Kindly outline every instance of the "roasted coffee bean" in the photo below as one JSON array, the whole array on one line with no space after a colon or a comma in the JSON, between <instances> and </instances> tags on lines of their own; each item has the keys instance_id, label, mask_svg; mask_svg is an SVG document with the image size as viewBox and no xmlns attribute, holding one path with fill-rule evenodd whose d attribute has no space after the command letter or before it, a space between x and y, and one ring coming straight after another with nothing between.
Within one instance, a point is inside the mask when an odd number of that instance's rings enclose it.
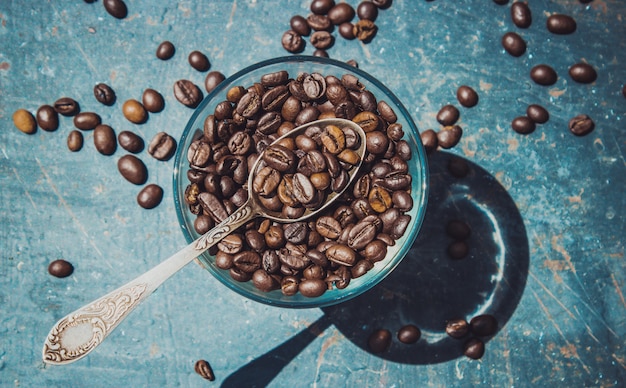
<instances>
[{"instance_id":1,"label":"roasted coffee bean","mask_svg":"<svg viewBox=\"0 0 626 388\"><path fill-rule=\"evenodd\" d=\"M101 124L101 117L97 114L93 112L80 112L74 116L73 121L75 127L81 130L93 130L97 125Z\"/></svg>"},{"instance_id":2,"label":"roasted coffee bean","mask_svg":"<svg viewBox=\"0 0 626 388\"><path fill-rule=\"evenodd\" d=\"M94 146L98 152L104 155L112 155L116 151L117 147L116 135L112 127L104 124L100 124L95 127L93 135Z\"/></svg>"},{"instance_id":3,"label":"roasted coffee bean","mask_svg":"<svg viewBox=\"0 0 626 388\"><path fill-rule=\"evenodd\" d=\"M447 253L450 258L454 260L459 260L465 258L469 252L469 248L468 244L464 241L455 241L450 243L447 249Z\"/></svg>"},{"instance_id":4,"label":"roasted coffee bean","mask_svg":"<svg viewBox=\"0 0 626 388\"><path fill-rule=\"evenodd\" d=\"M181 103L186 106L190 108L194 108L202 101L203 95L201 90L191 81L184 79L182 79L175 82L173 88L175 98Z\"/></svg>"},{"instance_id":5,"label":"roasted coffee bean","mask_svg":"<svg viewBox=\"0 0 626 388\"><path fill-rule=\"evenodd\" d=\"M159 186L155 184L149 184L144 187L137 195L137 203L143 208L147 209L151 209L159 205L162 199L163 195L163 189Z\"/></svg>"},{"instance_id":6,"label":"roasted coffee bean","mask_svg":"<svg viewBox=\"0 0 626 388\"><path fill-rule=\"evenodd\" d=\"M398 332L397 337L400 342L407 344L414 344L420 339L421 335L421 330L415 325L410 324L401 327Z\"/></svg>"},{"instance_id":7,"label":"roasted coffee bean","mask_svg":"<svg viewBox=\"0 0 626 388\"><path fill-rule=\"evenodd\" d=\"M453 105L448 104L442 107L437 114L436 118L439 123L445 126L450 126L455 124L459 118L460 114L459 110Z\"/></svg>"},{"instance_id":8,"label":"roasted coffee bean","mask_svg":"<svg viewBox=\"0 0 626 388\"><path fill-rule=\"evenodd\" d=\"M203 72L208 71L211 65L209 60L207 56L203 53L197 50L193 50L188 56L188 61L191 66L198 71Z\"/></svg>"},{"instance_id":9,"label":"roasted coffee bean","mask_svg":"<svg viewBox=\"0 0 626 388\"><path fill-rule=\"evenodd\" d=\"M435 131L431 129L428 129L420 133L420 137L425 150L429 154L434 151L438 148L438 137Z\"/></svg>"},{"instance_id":10,"label":"roasted coffee bean","mask_svg":"<svg viewBox=\"0 0 626 388\"><path fill-rule=\"evenodd\" d=\"M562 14L551 14L547 19L546 25L548 30L552 33L557 34L570 34L576 31L577 25L575 20L571 16Z\"/></svg>"},{"instance_id":11,"label":"roasted coffee bean","mask_svg":"<svg viewBox=\"0 0 626 388\"><path fill-rule=\"evenodd\" d=\"M464 355L472 359L480 359L484 354L485 349L483 341L479 339L475 338L471 338L465 342L463 349Z\"/></svg>"},{"instance_id":12,"label":"roasted coffee bean","mask_svg":"<svg viewBox=\"0 0 626 388\"><path fill-rule=\"evenodd\" d=\"M290 20L290 25L291 29L297 33L302 36L307 36L311 33L311 28L307 22L307 19L300 15L294 15Z\"/></svg>"},{"instance_id":13,"label":"roasted coffee bean","mask_svg":"<svg viewBox=\"0 0 626 388\"><path fill-rule=\"evenodd\" d=\"M245 282L247 282L251 280L252 274L244 271L234 266L229 269L229 273L232 279L236 281L244 283Z\"/></svg>"},{"instance_id":14,"label":"roasted coffee bean","mask_svg":"<svg viewBox=\"0 0 626 388\"><path fill-rule=\"evenodd\" d=\"M530 72L530 76L532 80L536 83L540 85L548 86L552 85L556 82L558 77L557 74L553 68L549 66L544 64L540 64L533 67Z\"/></svg>"},{"instance_id":15,"label":"roasted coffee bean","mask_svg":"<svg viewBox=\"0 0 626 388\"><path fill-rule=\"evenodd\" d=\"M381 261L386 257L387 251L387 244L381 240L375 239L366 245L362 252L363 257L367 260L373 263Z\"/></svg>"},{"instance_id":16,"label":"roasted coffee bean","mask_svg":"<svg viewBox=\"0 0 626 388\"><path fill-rule=\"evenodd\" d=\"M357 16L361 19L366 19L371 21L375 21L378 15L378 8L375 4L368 0L369 1L361 1L357 7L356 12Z\"/></svg>"},{"instance_id":17,"label":"roasted coffee bean","mask_svg":"<svg viewBox=\"0 0 626 388\"><path fill-rule=\"evenodd\" d=\"M58 259L51 262L48 267L48 271L50 275L60 278L64 278L69 276L73 273L74 269L73 265L69 262L62 259Z\"/></svg>"},{"instance_id":18,"label":"roasted coffee bean","mask_svg":"<svg viewBox=\"0 0 626 388\"><path fill-rule=\"evenodd\" d=\"M325 15L312 14L307 16L306 20L311 29L315 31L329 31L332 26L330 19Z\"/></svg>"},{"instance_id":19,"label":"roasted coffee bean","mask_svg":"<svg viewBox=\"0 0 626 388\"><path fill-rule=\"evenodd\" d=\"M252 274L261 267L261 258L257 252L245 250L234 254L233 260L233 264L239 269L244 272Z\"/></svg>"},{"instance_id":20,"label":"roasted coffee bean","mask_svg":"<svg viewBox=\"0 0 626 388\"><path fill-rule=\"evenodd\" d=\"M520 35L514 32L506 32L501 39L501 43L504 49L511 55L515 57L519 57L525 53L527 48L526 42L524 40Z\"/></svg>"},{"instance_id":21,"label":"roasted coffee bean","mask_svg":"<svg viewBox=\"0 0 626 388\"><path fill-rule=\"evenodd\" d=\"M595 127L595 123L589 116L584 114L580 114L570 119L568 127L573 134L577 136L583 136L588 134L593 131Z\"/></svg>"},{"instance_id":22,"label":"roasted coffee bean","mask_svg":"<svg viewBox=\"0 0 626 388\"><path fill-rule=\"evenodd\" d=\"M298 286L298 290L303 296L312 298L321 296L327 289L327 286L325 281L321 279L304 279Z\"/></svg>"},{"instance_id":23,"label":"roasted coffee bean","mask_svg":"<svg viewBox=\"0 0 626 388\"><path fill-rule=\"evenodd\" d=\"M354 265L357 260L357 255L355 251L349 247L345 245L341 244L334 244L329 247L324 253L329 260L335 263L349 267Z\"/></svg>"},{"instance_id":24,"label":"roasted coffee bean","mask_svg":"<svg viewBox=\"0 0 626 388\"><path fill-rule=\"evenodd\" d=\"M594 82L597 78L597 73L595 69L590 65L586 63L578 63L571 66L568 71L571 78L575 81L581 83L586 84Z\"/></svg>"},{"instance_id":25,"label":"roasted coffee bean","mask_svg":"<svg viewBox=\"0 0 626 388\"><path fill-rule=\"evenodd\" d=\"M463 133L461 127L457 125L453 125L451 126L447 126L443 128L437 132L437 142L440 147L447 149L451 148L457 145L461 138Z\"/></svg>"},{"instance_id":26,"label":"roasted coffee bean","mask_svg":"<svg viewBox=\"0 0 626 388\"><path fill-rule=\"evenodd\" d=\"M206 192L201 192L197 197L198 202L202 207L205 213L210 216L216 222L221 222L229 216L222 200L213 194Z\"/></svg>"},{"instance_id":27,"label":"roasted coffee bean","mask_svg":"<svg viewBox=\"0 0 626 388\"><path fill-rule=\"evenodd\" d=\"M281 40L283 48L288 51L292 53L298 53L304 50L305 42L302 38L302 36L293 30L287 30L283 35Z\"/></svg>"},{"instance_id":28,"label":"roasted coffee bean","mask_svg":"<svg viewBox=\"0 0 626 388\"><path fill-rule=\"evenodd\" d=\"M109 106L114 104L116 100L116 95L112 88L106 84L102 83L99 83L94 86L93 92L95 97L97 101L105 105Z\"/></svg>"},{"instance_id":29,"label":"roasted coffee bean","mask_svg":"<svg viewBox=\"0 0 626 388\"><path fill-rule=\"evenodd\" d=\"M17 129L24 133L29 134L34 134L37 129L37 123L35 117L28 111L24 109L18 109L13 113L12 118L14 124Z\"/></svg>"},{"instance_id":30,"label":"roasted coffee bean","mask_svg":"<svg viewBox=\"0 0 626 388\"><path fill-rule=\"evenodd\" d=\"M451 237L457 240L465 240L469 238L471 234L471 230L469 226L464 222L460 220L452 220L447 223L445 230L447 234Z\"/></svg>"},{"instance_id":31,"label":"roasted coffee bean","mask_svg":"<svg viewBox=\"0 0 626 388\"><path fill-rule=\"evenodd\" d=\"M209 216L205 215L199 215L194 221L194 228L198 234L204 234L210 230L214 227L215 223ZM219 264L218 267L224 269ZM217 264L217 257L216 259L216 266ZM225 269L231 268L229 264L229 267ZM232 263L232 257L231 259L231 265Z\"/></svg>"},{"instance_id":32,"label":"roasted coffee bean","mask_svg":"<svg viewBox=\"0 0 626 388\"><path fill-rule=\"evenodd\" d=\"M128 181L132 183L137 185L141 185L145 183L147 179L148 175L147 169L144 163L140 159L133 155L125 155L119 159L117 165L118 165L118 169L122 176Z\"/></svg>"},{"instance_id":33,"label":"roasted coffee bean","mask_svg":"<svg viewBox=\"0 0 626 388\"><path fill-rule=\"evenodd\" d=\"M467 85L463 85L458 88L456 93L457 99L462 106L467 107L473 107L477 104L479 99L478 95L474 89Z\"/></svg>"},{"instance_id":34,"label":"roasted coffee bean","mask_svg":"<svg viewBox=\"0 0 626 388\"><path fill-rule=\"evenodd\" d=\"M150 143L148 147L148 153L158 160L165 161L169 160L175 152L177 145L176 140L171 136L165 132L158 132L153 138Z\"/></svg>"},{"instance_id":35,"label":"roasted coffee bean","mask_svg":"<svg viewBox=\"0 0 626 388\"><path fill-rule=\"evenodd\" d=\"M175 47L172 42L168 41L164 41L158 45L156 52L156 57L159 59L164 60L168 60L174 56L175 52Z\"/></svg>"},{"instance_id":36,"label":"roasted coffee bean","mask_svg":"<svg viewBox=\"0 0 626 388\"><path fill-rule=\"evenodd\" d=\"M280 284L275 278L268 273L262 269L257 269L252 275L252 282L255 287L264 292L268 292L280 288Z\"/></svg>"},{"instance_id":37,"label":"roasted coffee bean","mask_svg":"<svg viewBox=\"0 0 626 388\"><path fill-rule=\"evenodd\" d=\"M367 260L359 260L355 265L350 268L350 271L353 279L360 277L364 275L370 270L373 268L373 263Z\"/></svg>"},{"instance_id":38,"label":"roasted coffee bean","mask_svg":"<svg viewBox=\"0 0 626 388\"><path fill-rule=\"evenodd\" d=\"M511 125L512 129L516 132L522 134L530 134L535 130L536 126L533 120L526 116L520 116L512 120Z\"/></svg>"},{"instance_id":39,"label":"roasted coffee bean","mask_svg":"<svg viewBox=\"0 0 626 388\"><path fill-rule=\"evenodd\" d=\"M289 296L291 296L296 295L299 289L299 279L294 276L285 276L281 281L281 291L284 295ZM307 288L311 287L311 285L308 285Z\"/></svg>"},{"instance_id":40,"label":"roasted coffee bean","mask_svg":"<svg viewBox=\"0 0 626 388\"><path fill-rule=\"evenodd\" d=\"M203 378L210 381L214 381L215 379L214 373L209 363L205 360L198 360L195 364L194 368L195 372L201 376Z\"/></svg>"},{"instance_id":41,"label":"roasted coffee bean","mask_svg":"<svg viewBox=\"0 0 626 388\"><path fill-rule=\"evenodd\" d=\"M498 324L496 319L493 315L487 314L481 314L483 315L476 316L471 319L469 323L470 330L472 334L477 336L482 337L490 336L495 334L498 328Z\"/></svg>"},{"instance_id":42,"label":"roasted coffee bean","mask_svg":"<svg viewBox=\"0 0 626 388\"><path fill-rule=\"evenodd\" d=\"M526 112L527 116L533 121L538 124L543 124L549 120L549 113L546 109L539 105L535 104L532 104L527 107Z\"/></svg>"},{"instance_id":43,"label":"roasted coffee bean","mask_svg":"<svg viewBox=\"0 0 626 388\"><path fill-rule=\"evenodd\" d=\"M370 350L374 353L381 353L387 350L391 343L392 336L390 331L386 329L378 329L371 334L368 339L368 346Z\"/></svg>"},{"instance_id":44,"label":"roasted coffee bean","mask_svg":"<svg viewBox=\"0 0 626 388\"><path fill-rule=\"evenodd\" d=\"M329 10L328 10L327 14L333 25L339 25L345 22L350 22L354 17L356 13L354 9L350 4L341 2L335 5Z\"/></svg>"},{"instance_id":45,"label":"roasted coffee bean","mask_svg":"<svg viewBox=\"0 0 626 388\"><path fill-rule=\"evenodd\" d=\"M141 152L144 148L144 142L142 138L138 135L130 131L123 131L118 134L117 140L120 146L126 150L132 153L137 153Z\"/></svg>"},{"instance_id":46,"label":"roasted coffee bean","mask_svg":"<svg viewBox=\"0 0 626 388\"><path fill-rule=\"evenodd\" d=\"M376 34L377 30L377 26L371 21L366 19L362 19L355 23L353 27L353 33L357 39L366 43L372 40Z\"/></svg>"},{"instance_id":47,"label":"roasted coffee bean","mask_svg":"<svg viewBox=\"0 0 626 388\"><path fill-rule=\"evenodd\" d=\"M377 109L380 115L388 124L392 124L396 122L397 120L397 116L394 111L389 104L385 101L382 100L377 103Z\"/></svg>"},{"instance_id":48,"label":"roasted coffee bean","mask_svg":"<svg viewBox=\"0 0 626 388\"><path fill-rule=\"evenodd\" d=\"M145 122L148 118L148 114L142 103L134 99L130 99L125 101L122 107L122 111L125 118L131 122L137 124L141 124Z\"/></svg>"},{"instance_id":49,"label":"roasted coffee bean","mask_svg":"<svg viewBox=\"0 0 626 388\"><path fill-rule=\"evenodd\" d=\"M228 270L233 267L233 260L234 256L230 254L224 252L220 250L219 249L215 256L215 263L217 267L221 269ZM213 222L212 218L208 216L204 215L203 215L199 217L201 217L210 219L212 223Z\"/></svg>"},{"instance_id":50,"label":"roasted coffee bean","mask_svg":"<svg viewBox=\"0 0 626 388\"><path fill-rule=\"evenodd\" d=\"M205 89L208 93L212 92L219 84L225 80L225 78L224 74L218 71L212 71L208 73L207 72L204 83ZM145 106L145 101L144 104Z\"/></svg>"},{"instance_id":51,"label":"roasted coffee bean","mask_svg":"<svg viewBox=\"0 0 626 388\"><path fill-rule=\"evenodd\" d=\"M310 5L310 10L315 14L320 15L326 15L335 4L335 0L313 0Z\"/></svg>"},{"instance_id":52,"label":"roasted coffee bean","mask_svg":"<svg viewBox=\"0 0 626 388\"><path fill-rule=\"evenodd\" d=\"M82 149L83 143L83 136L81 132L77 130L73 130L68 134L67 143L68 149L73 152L76 152Z\"/></svg>"},{"instance_id":53,"label":"roasted coffee bean","mask_svg":"<svg viewBox=\"0 0 626 388\"><path fill-rule=\"evenodd\" d=\"M64 116L73 116L77 114L80 110L79 104L73 99L68 97L64 97L57 100L53 105L54 109L60 114Z\"/></svg>"},{"instance_id":54,"label":"roasted coffee bean","mask_svg":"<svg viewBox=\"0 0 626 388\"><path fill-rule=\"evenodd\" d=\"M527 2L517 1L511 5L510 12L513 23L518 27L521 28L528 28L532 23L532 14Z\"/></svg>"},{"instance_id":55,"label":"roasted coffee bean","mask_svg":"<svg viewBox=\"0 0 626 388\"><path fill-rule=\"evenodd\" d=\"M285 172L293 170L296 167L297 159L294 153L289 149L281 145L272 145L266 149L262 156L263 161L269 166L280 172Z\"/></svg>"},{"instance_id":56,"label":"roasted coffee bean","mask_svg":"<svg viewBox=\"0 0 626 388\"><path fill-rule=\"evenodd\" d=\"M448 335L453 338L458 339L462 338L469 333L469 324L465 319L460 318L447 321L445 330Z\"/></svg>"},{"instance_id":57,"label":"roasted coffee bean","mask_svg":"<svg viewBox=\"0 0 626 388\"><path fill-rule=\"evenodd\" d=\"M127 16L128 12L127 7L123 0L103 0L103 4L106 11L112 16L118 19L123 19Z\"/></svg>"},{"instance_id":58,"label":"roasted coffee bean","mask_svg":"<svg viewBox=\"0 0 626 388\"><path fill-rule=\"evenodd\" d=\"M344 22L339 25L338 28L339 35L345 39L350 40L352 40L356 38L356 37L354 33L354 24L350 22Z\"/></svg>"},{"instance_id":59,"label":"roasted coffee bean","mask_svg":"<svg viewBox=\"0 0 626 388\"><path fill-rule=\"evenodd\" d=\"M378 8L383 9L389 8L391 6L392 2L392 0L371 0L373 4L375 4Z\"/></svg>"},{"instance_id":60,"label":"roasted coffee bean","mask_svg":"<svg viewBox=\"0 0 626 388\"><path fill-rule=\"evenodd\" d=\"M155 113L161 112L164 109L165 103L163 96L157 91L149 88L143 91L142 98L142 103L144 107L148 112Z\"/></svg>"}]
</instances>

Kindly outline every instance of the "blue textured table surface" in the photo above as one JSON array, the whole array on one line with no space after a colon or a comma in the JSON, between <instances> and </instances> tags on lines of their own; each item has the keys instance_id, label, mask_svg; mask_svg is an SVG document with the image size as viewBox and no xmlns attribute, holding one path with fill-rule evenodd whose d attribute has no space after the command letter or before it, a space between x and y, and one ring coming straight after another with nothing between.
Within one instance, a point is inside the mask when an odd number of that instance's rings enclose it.
<instances>
[{"instance_id":1,"label":"blue textured table surface","mask_svg":"<svg viewBox=\"0 0 626 388\"><path fill-rule=\"evenodd\" d=\"M289 310L255 303L233 293L194 263L170 279L89 356L68 366L44 365L40 351L50 327L62 316L146 271L185 244L173 206L172 179L173 161L159 162L145 151L139 155L149 168L149 180L165 188L163 203L149 211L136 205L137 187L122 179L115 165L123 150L106 157L94 150L91 133L86 133L84 149L72 154L65 145L73 121L62 116L59 130L26 135L13 126L11 115L21 107L33 112L65 95L78 99L83 111L96 111L116 132L132 129L148 141L160 130L179 137L192 111L174 100L172 84L185 77L202 86L205 74L190 68L186 54L197 49L207 54L214 69L229 75L260 60L286 55L279 41L293 14L308 15L309 1L248 0L127 2L129 15L121 21L106 13L101 1L3 1L0 11L0 386L248 386L505 386L624 386L626 382L626 263L624 256L626 101L621 91L626 79L626 1L596 0L585 6L574 0L532 0L533 25L525 31L512 25L508 5L500 6L488 0L394 0L391 8L378 13L379 32L369 45L338 38L329 53L333 59L357 61L360 68L379 78L403 101L420 129L437 128L436 113L445 103L457 104L455 90L463 83L477 89L481 100L475 108L461 108L462 139L457 148L431 156L432 189L426 222L416 244L400 267L383 283L360 298L328 309ZM495 314L501 330L487 342L485 355L478 361L461 356L461 343L442 335L445 320L458 316L470 318L481 311ZM166 108L141 125L132 124L122 117L121 104L150 87L165 95ZM381 326L394 332L409 322L421 327L424 336L416 345L403 345L395 339L387 352L373 355L365 345L368 334ZM473 228L470 257L454 263L446 257L445 219L464 218ZM533 102L550 110L550 120L528 136L513 132L509 124ZM579 24L572 35L553 35L545 29L546 17L555 12L572 15ZM568 66L581 60L597 68L598 80L590 85L576 84L567 74ZM499 40L506 31L517 31L528 43L528 52L517 59L504 52ZM528 76L531 66L547 62L560 74L555 86L535 85ZM585 137L572 136L567 127L570 117L585 112L597 123L594 131ZM100 81L111 85L118 95L111 108L96 102L91 88ZM73 275L57 279L46 272L49 261L63 258L75 264ZM153 53L162 40L172 40L178 51L170 61L159 61ZM459 157L469 162L470 172L465 178L451 178L446 165ZM209 360L217 380L210 384L193 371L197 359Z\"/></svg>"}]
</instances>

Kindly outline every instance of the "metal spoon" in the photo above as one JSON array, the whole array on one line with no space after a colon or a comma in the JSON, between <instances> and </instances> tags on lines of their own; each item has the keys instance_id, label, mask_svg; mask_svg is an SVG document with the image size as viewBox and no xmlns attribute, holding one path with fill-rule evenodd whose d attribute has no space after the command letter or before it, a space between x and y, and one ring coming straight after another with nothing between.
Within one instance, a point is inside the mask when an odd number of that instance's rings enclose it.
<instances>
[{"instance_id":1,"label":"metal spoon","mask_svg":"<svg viewBox=\"0 0 626 388\"><path fill-rule=\"evenodd\" d=\"M259 203L254 191L249 189L249 198L245 204L222 222L190 244L142 275L113 291L65 316L54 325L47 337L43 347L43 362L50 364L62 365L73 362L85 356L98 346L133 310L166 280L198 256L229 234L255 217L261 216L285 223L300 221L318 214L332 204L343 192L329 194L324 205L313 211L307 211L302 217L295 219L280 218L280 214L264 209ZM317 125L323 128L328 125L335 125L341 128L350 126L360 137L359 148L355 151L359 157L359 163L349 171L351 183L362 163L364 157L366 140L364 130L357 124L348 120L333 118L314 121L296 128L278 139L274 143L288 137L293 138L303 133L309 126ZM247 184L251 189L256 168L261 160L260 156L252 169Z\"/></svg>"}]
</instances>

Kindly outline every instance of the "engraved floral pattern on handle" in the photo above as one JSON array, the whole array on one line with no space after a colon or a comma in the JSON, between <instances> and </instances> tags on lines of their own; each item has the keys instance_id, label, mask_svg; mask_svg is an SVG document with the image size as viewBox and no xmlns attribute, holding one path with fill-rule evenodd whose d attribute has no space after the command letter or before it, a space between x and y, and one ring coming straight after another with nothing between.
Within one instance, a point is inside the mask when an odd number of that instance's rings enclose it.
<instances>
[{"instance_id":1,"label":"engraved floral pattern on handle","mask_svg":"<svg viewBox=\"0 0 626 388\"><path fill-rule=\"evenodd\" d=\"M74 312L58 322L48 336L44 345L43 354L44 361L51 364L62 364L75 361L83 357L102 342L109 332L115 328L134 305L139 303L147 288L147 284L138 284L115 292L102 298L87 306Z\"/></svg>"}]
</instances>

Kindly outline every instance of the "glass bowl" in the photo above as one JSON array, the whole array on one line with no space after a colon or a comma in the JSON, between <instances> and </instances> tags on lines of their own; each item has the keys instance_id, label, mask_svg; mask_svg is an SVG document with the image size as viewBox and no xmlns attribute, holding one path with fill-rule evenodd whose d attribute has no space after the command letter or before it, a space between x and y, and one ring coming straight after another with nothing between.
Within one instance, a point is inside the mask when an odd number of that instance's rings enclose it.
<instances>
[{"instance_id":1,"label":"glass bowl","mask_svg":"<svg viewBox=\"0 0 626 388\"><path fill-rule=\"evenodd\" d=\"M280 289L268 292L257 289L251 281L241 282L233 279L228 270L222 270L215 265L215 258L208 251L197 258L203 267L227 287L243 296L255 301L275 306L291 308L309 308L329 306L357 296L372 288L387 276L400 262L411 248L420 228L425 214L428 186L428 171L426 155L417 128L406 109L394 94L375 78L363 71L345 63L330 59L310 56L289 56L264 61L241 70L218 85L212 92L207 95L192 115L179 141L176 155L173 182L176 211L183 234L189 243L200 237L194 227L195 216L184 199L185 191L190 182L187 177L188 166L187 153L192 141L202 134L205 118L213 113L217 104L226 100L226 94L233 86L242 86L247 88L260 81L262 75L285 70L289 72L290 78L296 78L299 73L319 73L325 76L333 75L341 79L343 74L353 74L379 101L384 100L394 111L404 131L404 139L409 145L412 155L409 165L409 173L412 177L411 192L413 203L412 209L406 212L410 217L410 221L403 235L390 247L384 260L375 263L372 269L362 276L352 279L346 288L340 289L333 287L318 297L306 297L299 293L292 296L285 296Z\"/></svg>"}]
</instances>

